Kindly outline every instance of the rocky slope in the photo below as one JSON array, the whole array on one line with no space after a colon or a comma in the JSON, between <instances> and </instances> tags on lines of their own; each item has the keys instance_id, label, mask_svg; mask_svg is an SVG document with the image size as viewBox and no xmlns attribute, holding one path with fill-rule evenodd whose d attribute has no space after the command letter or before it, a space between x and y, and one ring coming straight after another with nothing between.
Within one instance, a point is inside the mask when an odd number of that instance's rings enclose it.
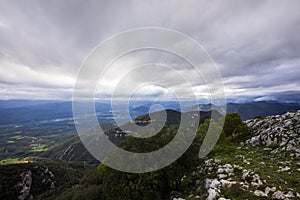
<instances>
[{"instance_id":1,"label":"rocky slope","mask_svg":"<svg viewBox=\"0 0 300 200\"><path fill-rule=\"evenodd\" d=\"M0 165L0 199L16 199L20 200L39 199L46 199L48 194L54 193L58 194L71 187L77 184L84 174L89 171L92 167L83 164L77 163L69 163L62 161L58 160L54 160L39 158L27 158L11 164Z\"/></svg>"},{"instance_id":2,"label":"rocky slope","mask_svg":"<svg viewBox=\"0 0 300 200\"><path fill-rule=\"evenodd\" d=\"M221 137L219 141L210 154L198 165L190 171L185 174L181 180L181 184L177 191L172 191L168 199L175 200L188 200L199 199L218 200L239 199L243 200L272 199L300 199L300 176L299 137L300 111L294 113L290 113L262 118L258 118L246 121L251 133L240 143L241 139L233 136ZM103 174L94 168L95 174L90 172L88 165L54 160L45 160L31 160L27 163L23 163L7 165L0 165L0 199L77 199L103 199L105 184L105 179L110 184L113 177L108 175L109 179L102 178ZM73 143L72 142L62 156L72 157L75 152ZM123 174L118 173L109 175L115 175L117 179L122 178ZM126 179L134 177L126 175ZM153 180L151 176L148 180ZM122 185L120 190L124 190ZM123 199L133 199L131 198L122 198Z\"/></svg>"},{"instance_id":3,"label":"rocky slope","mask_svg":"<svg viewBox=\"0 0 300 200\"><path fill-rule=\"evenodd\" d=\"M250 129L251 138L244 142L238 143L231 141L216 145L211 155L206 158L203 166L199 166L198 170L193 173L190 177L185 178L193 182L192 188L178 195L174 195L173 200L184 199L190 200L195 199L221 200L234 199L300 199L300 111L293 113L289 112L282 115L271 116L264 118L257 118L245 121Z\"/></svg>"},{"instance_id":4,"label":"rocky slope","mask_svg":"<svg viewBox=\"0 0 300 200\"><path fill-rule=\"evenodd\" d=\"M282 115L270 116L263 119L258 118L246 121L248 125L251 129L254 136L246 142L254 146L260 146L272 150L271 153L276 153L280 151L283 152L287 152L290 157L300 157L300 110L294 113L290 112Z\"/></svg>"}]
</instances>

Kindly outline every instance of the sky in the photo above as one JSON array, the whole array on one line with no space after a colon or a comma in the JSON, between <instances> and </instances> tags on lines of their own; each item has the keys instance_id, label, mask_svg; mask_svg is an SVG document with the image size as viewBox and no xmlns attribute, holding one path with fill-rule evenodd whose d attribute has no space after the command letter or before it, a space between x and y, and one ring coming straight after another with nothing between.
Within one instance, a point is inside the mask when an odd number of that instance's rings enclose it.
<instances>
[{"instance_id":1,"label":"sky","mask_svg":"<svg viewBox=\"0 0 300 200\"><path fill-rule=\"evenodd\" d=\"M224 86L227 100L240 102L244 101L277 100L287 102L300 102L300 36L300 1L296 0L287 1L283 0L270 1L258 0L226 0L222 1L212 0L208 1L190 0L143 1L135 0L122 1L116 0L99 1L77 0L56 0L48 1L30 0L26 1L8 0L0 0L0 99L54 99L67 100L71 99L77 75L81 65L92 49L111 36L130 29L145 27L159 27L171 29L184 33L199 43L207 52L218 67ZM148 50L134 53L122 58L115 63L104 79L104 86L99 89L99 98L111 92L118 84L118 79L128 72L128 66L154 61L175 67L176 71L159 73L151 70L145 71L137 71L130 76L132 81L138 86L137 96L148 98L159 98L170 93L169 89L153 85L140 86L147 77L154 76L167 79L171 85L184 95L189 86L174 75L178 72L190 76L193 72L189 70L190 66L174 56L164 52ZM193 79L189 83L199 98L209 98L204 84ZM119 91L127 91L126 87Z\"/></svg>"}]
</instances>

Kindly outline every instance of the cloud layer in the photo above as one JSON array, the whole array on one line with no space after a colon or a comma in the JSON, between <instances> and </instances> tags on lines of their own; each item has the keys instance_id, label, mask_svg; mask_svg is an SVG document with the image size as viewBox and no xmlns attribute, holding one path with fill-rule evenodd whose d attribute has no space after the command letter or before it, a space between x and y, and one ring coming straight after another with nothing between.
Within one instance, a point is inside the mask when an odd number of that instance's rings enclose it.
<instances>
[{"instance_id":1,"label":"cloud layer","mask_svg":"<svg viewBox=\"0 0 300 200\"><path fill-rule=\"evenodd\" d=\"M152 26L170 28L180 31L192 37L205 48L217 65L223 78L227 96L231 99L256 100L275 100L292 101L300 92L300 44L300 11L300 2L296 0L261 1L255 0L200 1L196 0L182 1L140 1L136 0L126 1L111 0L107 1L61 0L46 1L28 0L30 1L5 0L0 2L0 94L3 99L21 98L58 99L70 99L78 70L83 60L96 45L112 35L128 29ZM188 73L188 66L173 58L167 59L157 53L144 52L133 57L128 57L132 63L142 59L153 58L176 67L181 73ZM147 97L160 95L164 94L165 89L148 86L149 95L144 91L140 92ZM169 80L174 81L174 87L185 89L185 85L173 79L171 74L165 73ZM193 87L200 95L205 93L201 84L194 82ZM119 67L113 74L118 74L122 69L123 64L119 62ZM108 81L106 90L112 91L113 85ZM143 80L143 76L150 75L146 73L141 75L137 81Z\"/></svg>"}]
</instances>

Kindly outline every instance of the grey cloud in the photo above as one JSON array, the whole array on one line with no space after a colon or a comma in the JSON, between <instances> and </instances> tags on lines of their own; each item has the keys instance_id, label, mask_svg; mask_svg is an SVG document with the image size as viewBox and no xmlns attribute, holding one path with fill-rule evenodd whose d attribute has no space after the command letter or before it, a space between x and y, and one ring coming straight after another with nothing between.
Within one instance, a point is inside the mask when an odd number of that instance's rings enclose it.
<instances>
[{"instance_id":1,"label":"grey cloud","mask_svg":"<svg viewBox=\"0 0 300 200\"><path fill-rule=\"evenodd\" d=\"M60 82L58 77L68 77L74 79L82 61L93 47L108 37L112 35L131 28L150 26L166 27L180 31L192 37L204 47L218 65L230 98L238 97L237 91L243 90L245 94L252 91L267 92L266 96L277 97L284 92L275 92L274 87L282 85L290 92L299 92L300 81L298 80L300 59L300 39L299 35L300 31L300 2L296 0L286 1L282 0L274 1L269 0L263 1L254 0L200 1L196 0L184 1L140 1L136 0L126 1L113 0L109 1L60 0L46 1L31 0L27 1L5 0L0 2L0 70L0 81L2 85L1 95L8 98L22 98L22 90L25 91L23 98L30 98L30 94L34 95L35 90L49 98L67 98L71 95L72 87L71 81L67 83ZM189 67L177 59L167 59L164 55L154 54L145 54L149 59L169 63L183 73L188 73ZM170 73L165 75L175 87L182 88L185 85L173 79ZM56 79L56 85L39 79L38 75ZM21 73L27 66L33 73ZM14 74L16 78L8 78L7 73ZM16 67L7 69L11 66L7 63L14 63ZM246 98L253 99L261 95L254 95ZM248 77L250 81L245 81L242 77ZM27 85L22 87L13 90L20 85ZM200 84L199 80L195 85ZM53 90L48 88L58 88Z\"/></svg>"}]
</instances>

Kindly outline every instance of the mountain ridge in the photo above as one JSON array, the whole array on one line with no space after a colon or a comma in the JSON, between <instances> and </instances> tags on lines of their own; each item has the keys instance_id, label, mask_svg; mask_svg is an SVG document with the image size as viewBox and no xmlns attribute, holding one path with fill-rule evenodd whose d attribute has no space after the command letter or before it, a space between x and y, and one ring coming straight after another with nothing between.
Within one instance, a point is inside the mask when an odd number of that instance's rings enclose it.
<instances>
[{"instance_id":1,"label":"mountain ridge","mask_svg":"<svg viewBox=\"0 0 300 200\"><path fill-rule=\"evenodd\" d=\"M72 108L72 102L68 101L62 102L55 102L35 105L31 105L20 107L12 107L8 108L1 106L2 101L0 101L0 115L3 117L0 120L0 125L13 124L24 123L32 121L52 120L56 119L67 118L73 117ZM271 115L282 114L288 111L295 111L300 109L300 104L292 103L289 104L276 102L258 101L260 102L236 103L227 103L227 113L236 112L241 115L243 120L251 119L257 116L265 117ZM165 102L167 109L171 109L179 111L190 111L194 110L202 111L217 110L222 113L224 113L220 106L209 104L201 104L187 107L183 108L177 108L178 105L175 103L169 103ZM129 111L132 116L138 116L149 113L149 111L151 104L149 103L145 105L140 105L136 107L131 106ZM96 108L96 112L111 114L111 106L107 103L96 102L95 106ZM11 101L13 102L17 100Z\"/></svg>"}]
</instances>

